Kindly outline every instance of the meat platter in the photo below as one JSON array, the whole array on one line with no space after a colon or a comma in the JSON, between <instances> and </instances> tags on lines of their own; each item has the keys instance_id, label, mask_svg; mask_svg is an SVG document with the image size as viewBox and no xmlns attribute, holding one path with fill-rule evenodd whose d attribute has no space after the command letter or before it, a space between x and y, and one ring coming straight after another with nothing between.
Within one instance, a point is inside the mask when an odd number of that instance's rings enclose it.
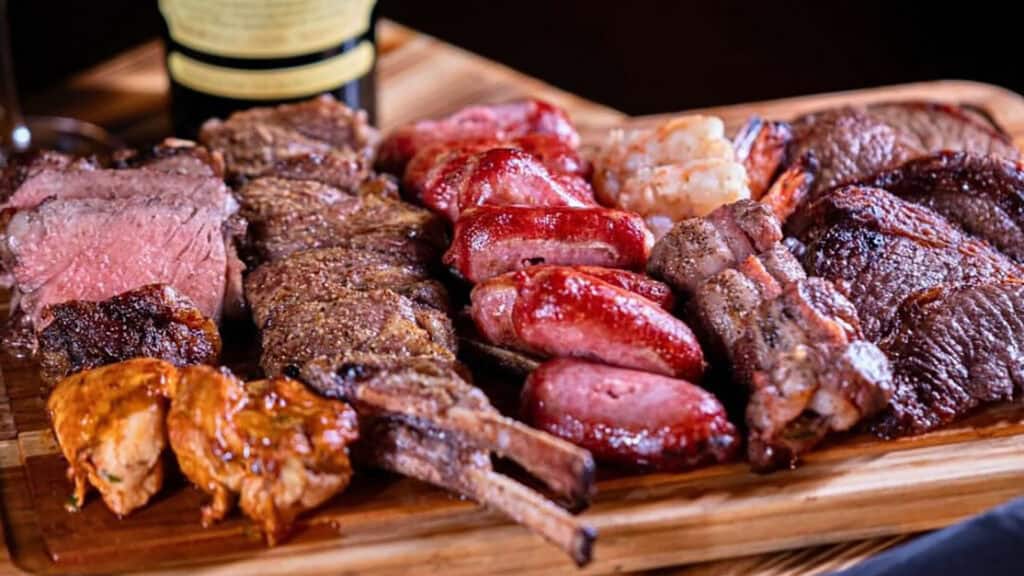
<instances>
[{"instance_id":1,"label":"meat platter","mask_svg":"<svg viewBox=\"0 0 1024 576\"><path fill-rule=\"evenodd\" d=\"M661 237L645 269L671 286L676 297L695 303L693 325L723 317L707 290L708 283L688 263L699 259L673 256L672 251L687 250L687 241L700 234L721 234L728 226L740 226L760 270L781 286L778 295L763 299L761 331L742 329L743 335L734 339L728 329L708 329L713 335L682 333L660 321L659 304L643 308L652 326L631 337L627 331L602 333L601 343L640 342L653 331L654 338L672 342L675 353L624 359L629 355L613 348L590 350L589 356L620 364L619 369L571 360L546 362L526 384L534 401L521 410L507 409L516 403L523 369L534 369L537 356L573 355L561 349L570 338L543 338L552 331L567 334L557 323L542 325L539 335L520 329L517 341L502 341L501 325L455 313L456 324L476 325L476 332L459 334L469 347L475 383L491 395L491 403L507 412L590 449L602 463L623 459L644 471L621 468L622 462L597 468L596 494L585 512L575 518L586 530L597 530L593 558L583 571L634 570L864 537L932 529L1015 496L1024 472L1022 411L998 398L1013 396L1012 390L962 401L944 409L924 413L921 403L904 405L879 421L843 424L843 410L830 411L818 405L812 418L783 421L780 437L772 419L740 414L738 431L709 415L692 444L700 450L653 454L606 448L557 429L559 379L698 380L713 390L719 374L702 375L685 343L698 337L708 355L715 349L737 367L769 378L779 370L774 339L765 337L765 325L780 330L782 319L804 322L797 333L829 344L823 363L838 370L811 370L812 388L828 389L828 378L846 378L836 389L862 390L848 403L859 421L862 415L881 411L892 393L876 396L885 387L873 351L882 349L891 357L914 358L918 333L944 321L968 324L955 316L980 301L1013 304L1015 266L1012 235L993 233L985 238L991 219L952 221L958 214L939 199L945 175L960 188L964 173L978 176L978 192L1014 185L1004 165L989 158L1015 154L1008 139L987 134L989 119L1011 134L1024 123L1024 105L1018 97L987 86L962 85L958 91L907 93L907 88L740 107L707 112L725 119L728 134L751 135L751 146L771 136L774 123L831 107L885 102L864 115L882 125L902 122L891 115L917 116L924 100L954 100L973 126L984 126L981 151L972 148L975 137L953 130L968 149L966 157L924 144L943 135L922 134L915 147L890 146L909 155L852 179L860 184L841 192L825 191L832 184L851 181L830 171L828 154L793 155L766 177L759 207L743 205L740 196L721 203L734 208L701 219L702 229L680 230L678 222L692 214L645 213L640 228L616 216L615 223L625 231L608 235L612 260L582 263L636 269L629 232L646 226ZM508 570L541 572L573 569L564 552L507 520L504 515L409 479L360 468L346 489L317 510L297 518L288 539L267 550L263 536L277 535L273 524L253 523L238 512L201 529L198 511L210 498L171 470L162 489L146 504L119 521L93 492L78 512L68 514L70 483L64 480L66 465L51 431L42 395L25 393L92 365L87 355L66 352L97 334L78 334L72 328L87 322L91 327L122 315L121 305L152 322L182 326L174 352L193 359L172 364L199 362L221 343L210 344L207 325L195 318L230 316L233 302L190 293L191 303L183 306L176 294L151 288L118 296L125 300L103 306L60 307L39 332L42 348L65 350L65 354L41 355L42 372L35 363L4 358L3 385L8 397L18 398L13 427L18 442L3 444L3 497L8 538L45 558L35 570L95 572L121 569L188 569L203 564L231 562L233 569L256 573L291 572L296 565L312 571L406 572L410 565L423 566L423 571L474 572L507 557L518 558ZM335 235L366 236L374 246L386 241L380 227L359 234L287 207L289 217L306 218L303 226L279 225L266 217L290 199L323 196L325 188L351 186L329 168L348 159L326 153L315 166L292 164L277 167L272 195L259 188L267 177L259 166L228 157L235 170L251 170L243 187L241 213L249 220L250 247L263 260L290 263L247 273L245 294L260 329L265 355L257 360L268 374L279 371L352 403L362 419L368 413L387 422L396 409L384 376L364 380L347 376L371 368L397 382L456 381L459 377L433 365L413 369L346 353L344 360L294 367L292 360L309 348L330 343L343 327L328 326L331 337L322 341L313 332L297 344L287 336L296 326L310 326L318 315L307 313L301 297L280 289L293 283L288 276L323 265L323 260L288 258L298 244L308 249L320 225ZM417 414L448 430L474 437L473 454L496 446L532 474L501 464L469 475L483 482L446 486L516 516L516 503L489 499L485 487L511 477L528 492L572 505L584 490L589 464L573 448L502 419L478 400L460 405L466 422L478 427L482 421L501 428L530 448L518 452L488 439L486 434L461 431L448 413ZM457 225L446 263L476 287L468 315L479 314L475 298L528 298L532 285L547 286L543 294L557 293L559 284L584 282L589 293L621 297L621 291L644 292L646 299L656 303L660 288L598 272L529 268L503 283L492 278L509 265L471 250L459 250L460 242L478 248L486 240L460 239L459 221L465 223L462 233L486 229L487 205L462 215L427 185L412 196ZM418 356L447 354L444 343L454 337L432 322L437 294L431 278L413 271L396 292L405 298L381 303L346 291L346 297L368 302L361 317L372 323L372 309L416 302L409 312L437 330L425 341L402 340L401 347L422 346L431 351ZM931 262L868 299L857 300L866 291L848 288L858 281L848 263L868 259L850 248L883 244L886 254L910 254L909 260ZM202 154L185 143L169 142L149 156L125 157L115 178L152 178L152 166L143 171L138 164L152 162L179 174ZM603 201L640 213L642 208L628 196L631 176L613 173L617 163L595 157L595 182ZM533 527L572 555L582 554L577 535L555 512ZM188 369L173 378L176 398L188 396L188 380L228 390L239 385L217 374ZM231 200L218 192L192 186L193 202L206 207L222 229L234 233L230 217L217 216ZM573 206L575 192L571 179L549 187L548 204ZM783 244L782 231L759 236L745 231L771 217L786 221L786 236L796 239ZM910 226L940 235L944 241L908 242L909 232L886 235L877 231ZM584 145L614 155L614 145L608 145L608 129L585 131ZM904 299L913 292L929 291L902 317L885 312L899 307L883 298ZM913 286L915 280L942 267L954 286ZM432 228L422 226L422 212L402 213L399 224L415 227L429 245ZM377 446L410 442L404 428L385 426ZM531 352L524 357L517 352L502 357L517 366L500 367L488 354L495 345ZM225 329L224 355L255 344ZM586 223L571 222L564 229L610 229L603 213ZM332 250L331 262L352 262L353 244L316 250ZM385 449L368 458L378 458L377 465L409 475L416 472L387 459ZM705 406L697 388L680 389L678 403ZM225 251L218 269L229 268L217 293L230 293L230 254ZM533 217L534 207L503 211L502 220ZM692 200L681 211L701 205L701 190L683 190ZM314 186L293 175L323 169ZM389 219L386 199L373 207L376 218ZM739 286L758 275L746 272L727 279ZM860 234L871 239L835 244L833 238ZM728 190L728 165L721 168L718 190ZM664 126L664 119L639 119L634 126ZM30 193L23 193L21 210L36 210ZM243 360L232 366L242 376L254 377ZM922 200L921 181L939 193ZM756 164L747 165L750 186L756 186ZM339 430L352 416L344 411L336 413ZM299 403L287 390L274 388L275 394ZM572 398L561 398L563 410L574 411ZM175 179L163 174L155 180L163 186ZM555 462L564 471L557 473L541 462ZM587 332L608 327L596 319ZM985 282L955 274L983 274ZM645 385L665 393L663 381ZM818 400L834 408L844 399ZM744 124L751 115L765 118L760 123ZM216 133L203 142L216 150ZM32 314L33 298L19 303ZM515 254L506 260L521 261L532 254ZM415 189L417 181L406 173L406 185ZM388 193L366 192L375 198L392 198ZM540 252L549 264L558 253ZM806 198L814 198L814 209L802 207ZM888 268L865 286L876 286ZM883 187L891 193L883 197L872 191ZM788 259L799 259L796 268L787 268ZM492 163L510 162L508 158L489 158ZM402 399L415 396L414 390L403 391ZM823 121L840 126L849 119ZM987 355L998 356L997 350L981 349ZM723 240L736 253L734 240ZM519 246L532 239L516 237Z\"/></svg>"}]
</instances>

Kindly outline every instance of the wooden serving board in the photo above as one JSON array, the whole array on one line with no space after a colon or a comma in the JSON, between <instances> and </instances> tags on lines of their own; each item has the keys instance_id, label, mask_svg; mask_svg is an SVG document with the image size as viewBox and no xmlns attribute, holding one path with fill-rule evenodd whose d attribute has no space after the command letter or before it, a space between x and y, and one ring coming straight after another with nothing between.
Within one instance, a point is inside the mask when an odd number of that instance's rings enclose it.
<instances>
[{"instance_id":1,"label":"wooden serving board","mask_svg":"<svg viewBox=\"0 0 1024 576\"><path fill-rule=\"evenodd\" d=\"M276 549L264 549L248 521L238 515L208 530L198 526L200 493L178 481L165 489L147 508L119 521L93 496L79 514L69 514L62 509L70 488L48 425L33 366L2 356L0 360L0 502L3 514L2 530L14 562L24 570L42 573L101 573L144 570L164 573L327 574L438 574L575 572L563 554L499 515L415 481L372 472L361 472L350 488L324 508L303 519L293 539ZM583 517L600 531L595 560L582 574L632 571L887 535L905 534L941 527L1017 496L1024 484L1024 407L994 407L953 428L915 438L883 443L867 435L833 438L796 470L762 476L750 473L744 463L711 467L689 473L624 476L603 472L597 498ZM816 108L878 100L924 98L965 103L984 108L1020 141L1024 141L1024 98L992 86L962 82L938 82L711 109L734 128L753 113L780 120ZM583 124L587 140L597 143L617 115L598 110ZM634 120L639 126L658 120L651 117Z\"/></svg>"}]
</instances>

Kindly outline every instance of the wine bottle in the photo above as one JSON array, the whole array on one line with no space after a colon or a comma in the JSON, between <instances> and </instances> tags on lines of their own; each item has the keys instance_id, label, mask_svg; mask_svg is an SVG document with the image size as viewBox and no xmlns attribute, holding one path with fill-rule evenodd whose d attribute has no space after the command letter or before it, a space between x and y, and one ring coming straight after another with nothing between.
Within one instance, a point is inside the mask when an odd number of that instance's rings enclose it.
<instances>
[{"instance_id":1,"label":"wine bottle","mask_svg":"<svg viewBox=\"0 0 1024 576\"><path fill-rule=\"evenodd\" d=\"M171 88L171 110L175 133L180 137L194 138L201 124L210 117L225 117L235 110L304 99L323 93L330 93L351 107L366 109L372 123L375 119L375 67L376 63L375 0L158 0L165 24L166 62Z\"/></svg>"}]
</instances>

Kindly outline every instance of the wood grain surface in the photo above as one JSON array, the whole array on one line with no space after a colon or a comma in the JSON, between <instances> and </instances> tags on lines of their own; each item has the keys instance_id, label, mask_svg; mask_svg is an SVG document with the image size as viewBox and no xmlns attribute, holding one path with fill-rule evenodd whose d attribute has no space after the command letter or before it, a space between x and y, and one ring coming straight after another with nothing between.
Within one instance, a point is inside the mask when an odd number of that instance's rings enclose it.
<instances>
[{"instance_id":1,"label":"wood grain surface","mask_svg":"<svg viewBox=\"0 0 1024 576\"><path fill-rule=\"evenodd\" d=\"M582 575L657 569L657 574L810 574L840 568L905 539L905 535L946 525L1019 495L1024 479L1024 409L1008 406L992 409L950 429L920 437L884 443L863 435L832 439L800 469L763 476L750 473L742 463L703 469L691 473L601 478L597 500L584 517L601 531L595 561ZM237 515L209 530L198 526L199 493L184 485L169 486L150 506L124 520L115 519L94 496L78 515L62 509L69 490L47 423L33 366L4 359L0 366L0 501L8 556L0 555L0 576L25 570L42 573L103 573L129 570L195 574L372 574L578 573L560 553L499 515L417 482L372 472L360 474L352 487L322 510L303 519L295 538L283 547L264 549L247 521ZM442 114L470 103L533 95L550 99L568 108L591 142L600 141L606 128L627 122L624 116L422 35L387 23L381 29L380 93L382 126L393 126L417 116ZM65 113L119 127L129 140L152 139L167 129L159 45L147 45L97 70L73 80L65 92L48 96ZM813 109L851 102L925 98L969 103L986 109L1024 143L1024 100L996 87L964 82L940 82L709 109L734 127L752 114L782 119ZM652 117L631 120L641 125L659 120Z\"/></svg>"}]
</instances>

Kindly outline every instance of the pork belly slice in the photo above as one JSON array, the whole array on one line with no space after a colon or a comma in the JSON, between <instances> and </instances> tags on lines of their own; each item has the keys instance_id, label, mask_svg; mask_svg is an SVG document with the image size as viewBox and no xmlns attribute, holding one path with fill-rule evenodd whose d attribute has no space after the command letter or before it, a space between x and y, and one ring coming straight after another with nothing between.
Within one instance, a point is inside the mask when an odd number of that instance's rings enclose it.
<instances>
[{"instance_id":1,"label":"pork belly slice","mask_svg":"<svg viewBox=\"0 0 1024 576\"><path fill-rule=\"evenodd\" d=\"M893 361L895 393L887 409L873 425L873 430L884 438L923 433L951 423L983 405L1019 398L1024 390L1024 365L1020 360L1024 350L1024 284L1017 280L971 285L941 285L916 293L902 303L896 328L879 344Z\"/></svg>"},{"instance_id":2,"label":"pork belly slice","mask_svg":"<svg viewBox=\"0 0 1024 576\"><path fill-rule=\"evenodd\" d=\"M803 228L797 236L806 247L802 260L808 274L830 280L856 306L866 340L878 342L898 325L897 310L909 295L944 284L987 283L1009 277L1024 278L1024 268L985 242L969 236L941 216L925 207L899 198L881 189L851 186L830 191L808 207Z\"/></svg>"},{"instance_id":3,"label":"pork belly slice","mask_svg":"<svg viewBox=\"0 0 1024 576\"><path fill-rule=\"evenodd\" d=\"M223 204L204 204L187 197L171 198L135 195L115 198L52 199L32 209L19 211L9 221L2 250L5 263L13 275L20 296L19 305L31 319L37 331L47 327L41 311L47 306L73 300L101 301L118 294L150 284L165 284L171 286L194 303L203 315L218 320L227 303L239 302L242 296L232 292L240 288L240 267L226 234L227 215Z\"/></svg>"},{"instance_id":4,"label":"pork belly slice","mask_svg":"<svg viewBox=\"0 0 1024 576\"><path fill-rule=\"evenodd\" d=\"M574 356L699 382L704 367L703 352L687 325L650 300L592 276L567 267L546 266L533 268L500 276L478 285L472 291L470 312L479 333L487 342L520 350L543 357Z\"/></svg>"},{"instance_id":5,"label":"pork belly slice","mask_svg":"<svg viewBox=\"0 0 1024 576\"><path fill-rule=\"evenodd\" d=\"M546 362L528 376L522 395L522 413L525 420L538 428L588 450L599 460L625 466L659 470L677 471L728 460L739 448L741 441L721 404L714 395L686 381L649 373L619 368L573 359L557 359Z\"/></svg>"},{"instance_id":6,"label":"pork belly slice","mask_svg":"<svg viewBox=\"0 0 1024 576\"><path fill-rule=\"evenodd\" d=\"M895 169L871 176L859 184L883 189L905 200L925 206L941 215L968 233L986 241L1018 262L1024 261L1024 167L1017 161L994 155L981 155L964 152L946 151L913 160Z\"/></svg>"},{"instance_id":7,"label":"pork belly slice","mask_svg":"<svg viewBox=\"0 0 1024 576\"><path fill-rule=\"evenodd\" d=\"M401 127L392 132L381 144L378 151L376 165L379 170L397 175L404 174L407 163L421 150L434 144L479 139L508 140L531 134L548 134L560 140L572 148L579 147L579 136L566 113L552 104L537 99L528 99L500 104L467 107L447 117L434 120L421 120Z\"/></svg>"},{"instance_id":8,"label":"pork belly slice","mask_svg":"<svg viewBox=\"0 0 1024 576\"><path fill-rule=\"evenodd\" d=\"M47 404L57 441L68 463L68 475L75 487L68 508L74 512L83 506L90 485L98 490L108 508L120 517L142 507L161 489L164 476L163 452L168 443L165 420L167 409L167 394L179 378L176 370L170 363L150 358L140 358L76 373L60 381L48 399Z\"/></svg>"},{"instance_id":9,"label":"pork belly slice","mask_svg":"<svg viewBox=\"0 0 1024 576\"><path fill-rule=\"evenodd\" d=\"M65 377L83 370L140 357L158 358L179 367L194 364L216 364L221 350L221 341L216 324L196 309L192 302L169 286L153 284L120 294L101 302L69 301L47 307L43 312L47 326L39 335L39 363L43 382L53 384Z\"/></svg>"},{"instance_id":10,"label":"pork belly slice","mask_svg":"<svg viewBox=\"0 0 1024 576\"><path fill-rule=\"evenodd\" d=\"M693 295L704 281L724 270L734 267L751 256L769 249L782 239L782 232L778 221L767 207L757 201L742 200L719 207L703 218L690 218L679 222L654 245L647 268L649 274L664 281L683 294Z\"/></svg>"},{"instance_id":11,"label":"pork belly slice","mask_svg":"<svg viewBox=\"0 0 1024 576\"><path fill-rule=\"evenodd\" d=\"M856 308L828 282L819 278L807 278L786 285L778 297L764 300L749 321L747 332L733 345L734 370L749 387L750 397L746 410L748 430L748 457L754 469L767 470L794 465L801 454L811 449L830 433L844 431L882 410L888 402L893 390L892 373L888 359L877 346L864 340L860 330Z\"/></svg>"},{"instance_id":12,"label":"pork belly slice","mask_svg":"<svg viewBox=\"0 0 1024 576\"><path fill-rule=\"evenodd\" d=\"M180 376L170 392L171 400L167 421L169 441L183 474L198 488L212 497L212 502L201 509L204 527L221 519L233 508L237 494L241 509L257 524L271 547L286 537L296 517L319 506L346 488L353 474L347 447L358 438L358 424L355 411L343 402L323 398L308 390L301 382L281 377L244 383L226 370L203 366L194 366L180 370Z\"/></svg>"},{"instance_id":13,"label":"pork belly slice","mask_svg":"<svg viewBox=\"0 0 1024 576\"><path fill-rule=\"evenodd\" d=\"M539 264L584 265L626 269L638 271L644 268L654 239L641 218L636 214L604 208L539 207L517 206L481 206L462 215L455 227L454 237L443 261L467 281L476 283L501 274Z\"/></svg>"},{"instance_id":14,"label":"pork belly slice","mask_svg":"<svg viewBox=\"0 0 1024 576\"><path fill-rule=\"evenodd\" d=\"M210 119L201 127L199 141L213 151L223 155L228 178L238 181L264 176L317 180L344 190L353 190L369 177L373 145L377 138L376 131L368 124L365 112L352 110L330 96L325 95L311 100L274 107L258 107L234 113L226 120Z\"/></svg>"},{"instance_id":15,"label":"pork belly slice","mask_svg":"<svg viewBox=\"0 0 1024 576\"><path fill-rule=\"evenodd\" d=\"M464 381L451 363L429 358L347 353L333 358L320 358L303 366L302 377L321 393L350 402L358 412L363 428L362 456L372 464L452 490L500 510L568 552L579 564L588 561L594 532L533 491L491 470L490 452L513 459L577 507L584 505L593 491L594 463L589 453L554 437L497 414L482 392Z\"/></svg>"},{"instance_id":16,"label":"pork belly slice","mask_svg":"<svg viewBox=\"0 0 1024 576\"><path fill-rule=\"evenodd\" d=\"M373 250L404 252L426 261L435 260L447 244L444 221L424 209L399 200L397 186L385 176L365 182L355 194L312 180L292 180L270 177L252 180L238 191L242 214L249 222L249 240L258 261L273 261L302 250L340 246Z\"/></svg>"},{"instance_id":17,"label":"pork belly slice","mask_svg":"<svg viewBox=\"0 0 1024 576\"><path fill-rule=\"evenodd\" d=\"M513 142L506 144L499 141L472 141L453 144L444 143L427 148L418 153L408 165L403 182L403 188L412 199L447 218L451 222L455 222L461 213L473 207L483 205L594 206L593 192L588 182L577 174L558 172L549 168L543 158L536 156ZM565 164L575 167L581 163L565 159L576 152L566 146L564 153L551 152L555 157L551 160L560 167ZM555 139L555 145L565 146Z\"/></svg>"}]
</instances>

